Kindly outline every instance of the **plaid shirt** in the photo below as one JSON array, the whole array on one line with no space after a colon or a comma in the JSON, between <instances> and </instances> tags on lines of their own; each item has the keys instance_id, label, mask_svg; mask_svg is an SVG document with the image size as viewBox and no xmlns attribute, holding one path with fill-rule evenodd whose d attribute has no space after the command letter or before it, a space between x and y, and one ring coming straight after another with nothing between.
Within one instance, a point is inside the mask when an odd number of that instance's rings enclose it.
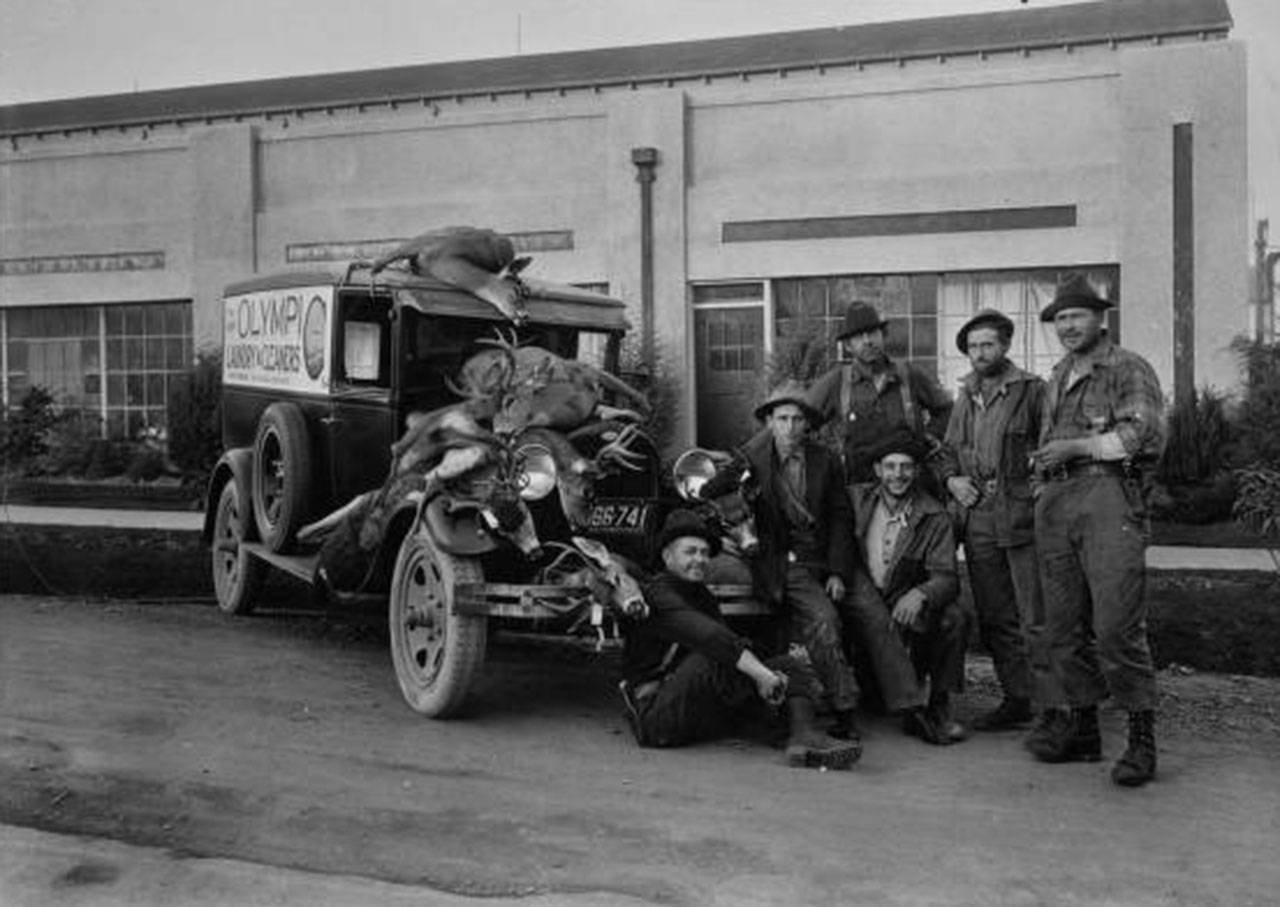
<instances>
[{"instance_id":1,"label":"plaid shirt","mask_svg":"<svg viewBox=\"0 0 1280 907\"><path fill-rule=\"evenodd\" d=\"M1124 448L1125 458L1152 462L1158 458L1164 446L1164 402L1158 379L1150 364L1139 355L1123 349L1103 337L1089 355L1076 362L1069 355L1055 365L1048 383L1040 442L1113 434ZM1077 374L1075 382L1069 385L1074 367Z\"/></svg>"}]
</instances>

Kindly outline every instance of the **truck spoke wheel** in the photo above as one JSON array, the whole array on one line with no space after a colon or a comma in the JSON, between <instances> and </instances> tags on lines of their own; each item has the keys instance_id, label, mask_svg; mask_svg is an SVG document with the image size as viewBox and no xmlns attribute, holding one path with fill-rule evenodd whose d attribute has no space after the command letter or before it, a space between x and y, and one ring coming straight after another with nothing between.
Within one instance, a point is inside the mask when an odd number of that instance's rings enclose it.
<instances>
[{"instance_id":1,"label":"truck spoke wheel","mask_svg":"<svg viewBox=\"0 0 1280 907\"><path fill-rule=\"evenodd\" d=\"M461 710L470 686L484 658L487 635L486 617L452 614L457 584L483 582L483 575L476 561L453 556L439 550L423 527L412 530L402 542L392 578L389 611L392 658L401 691L411 709L433 718L450 718Z\"/></svg>"}]
</instances>

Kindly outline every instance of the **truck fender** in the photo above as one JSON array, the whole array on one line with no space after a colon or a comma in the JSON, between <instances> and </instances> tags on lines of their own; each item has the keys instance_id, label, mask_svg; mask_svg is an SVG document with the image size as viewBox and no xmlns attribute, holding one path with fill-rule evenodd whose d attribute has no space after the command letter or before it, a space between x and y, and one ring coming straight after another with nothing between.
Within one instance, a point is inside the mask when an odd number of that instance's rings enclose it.
<instances>
[{"instance_id":1,"label":"truck fender","mask_svg":"<svg viewBox=\"0 0 1280 907\"><path fill-rule=\"evenodd\" d=\"M205 544L212 543L214 522L219 497L224 486L230 481L236 482L244 507L251 507L251 490L252 460L253 452L251 448L238 448L224 452L212 472L207 489L202 537ZM256 527L252 519L247 519L246 534L249 538L256 537Z\"/></svg>"}]
</instances>

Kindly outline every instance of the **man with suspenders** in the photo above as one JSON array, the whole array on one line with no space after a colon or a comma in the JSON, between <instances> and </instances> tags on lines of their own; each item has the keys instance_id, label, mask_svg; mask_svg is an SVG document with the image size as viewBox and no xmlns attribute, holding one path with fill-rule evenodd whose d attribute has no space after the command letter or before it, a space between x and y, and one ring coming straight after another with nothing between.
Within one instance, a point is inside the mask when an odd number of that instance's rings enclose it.
<instances>
[{"instance_id":1,"label":"man with suspenders","mask_svg":"<svg viewBox=\"0 0 1280 907\"><path fill-rule=\"evenodd\" d=\"M901 427L919 436L930 435L939 440L949 417L952 402L933 376L910 364L891 359L885 352L885 333L888 323L869 302L853 301L845 312L842 329L836 338L837 342L847 342L852 354L852 362L835 366L819 378L808 391L805 402L826 421L835 420L841 438L847 476L850 484L876 481L871 451L878 441Z\"/></svg>"}]
</instances>

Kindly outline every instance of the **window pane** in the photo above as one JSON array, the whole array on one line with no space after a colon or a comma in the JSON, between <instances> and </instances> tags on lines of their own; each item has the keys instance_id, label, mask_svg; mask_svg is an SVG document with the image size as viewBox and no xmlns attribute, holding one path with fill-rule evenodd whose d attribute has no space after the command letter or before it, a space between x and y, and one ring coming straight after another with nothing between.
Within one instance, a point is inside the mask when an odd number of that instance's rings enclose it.
<instances>
[{"instance_id":1,"label":"window pane","mask_svg":"<svg viewBox=\"0 0 1280 907\"><path fill-rule=\"evenodd\" d=\"M120 335L124 333L125 321L124 314L126 306L118 305L110 305L106 307L106 333L109 335Z\"/></svg>"},{"instance_id":2,"label":"window pane","mask_svg":"<svg viewBox=\"0 0 1280 907\"><path fill-rule=\"evenodd\" d=\"M163 374L156 373L146 374L146 401L148 406L155 406L164 403L166 399L165 392L165 379Z\"/></svg>"},{"instance_id":3,"label":"window pane","mask_svg":"<svg viewBox=\"0 0 1280 907\"><path fill-rule=\"evenodd\" d=\"M165 309L168 307L160 303L144 306L144 318L145 332L149 335L156 335L163 334L165 330Z\"/></svg>"},{"instance_id":4,"label":"window pane","mask_svg":"<svg viewBox=\"0 0 1280 907\"><path fill-rule=\"evenodd\" d=\"M145 322L144 307L139 305L131 305L125 307L125 333L131 335L143 335Z\"/></svg>"},{"instance_id":5,"label":"window pane","mask_svg":"<svg viewBox=\"0 0 1280 907\"><path fill-rule=\"evenodd\" d=\"M109 406L119 406L125 404L125 383L123 374L108 374L107 379L107 402Z\"/></svg>"},{"instance_id":6,"label":"window pane","mask_svg":"<svg viewBox=\"0 0 1280 907\"><path fill-rule=\"evenodd\" d=\"M165 353L164 340L157 336L149 336L145 341L145 356L146 368L150 370L163 369L165 365Z\"/></svg>"},{"instance_id":7,"label":"window pane","mask_svg":"<svg viewBox=\"0 0 1280 907\"><path fill-rule=\"evenodd\" d=\"M145 404L144 389L144 383L142 374L130 374L126 376L126 401L130 406L137 405L139 406Z\"/></svg>"}]
</instances>

